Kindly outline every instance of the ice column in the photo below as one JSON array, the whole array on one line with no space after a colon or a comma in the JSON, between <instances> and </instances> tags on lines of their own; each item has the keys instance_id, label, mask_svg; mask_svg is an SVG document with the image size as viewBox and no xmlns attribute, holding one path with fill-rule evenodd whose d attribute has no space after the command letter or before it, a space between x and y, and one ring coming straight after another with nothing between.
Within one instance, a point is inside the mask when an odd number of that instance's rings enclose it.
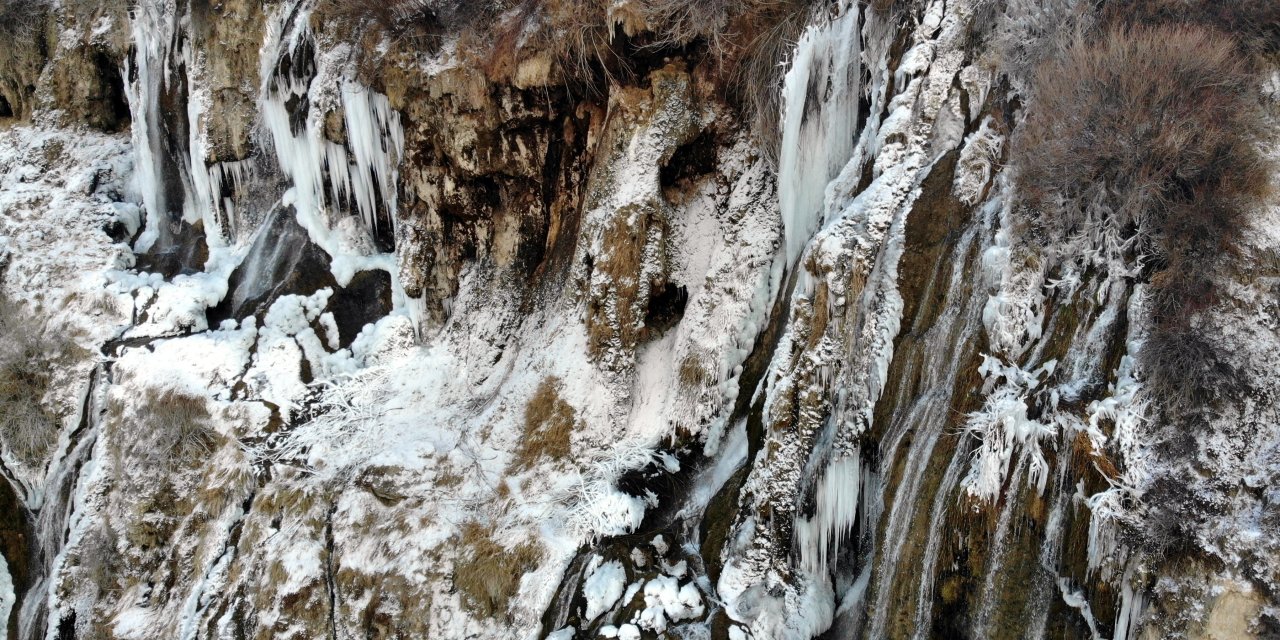
<instances>
[{"instance_id":1,"label":"ice column","mask_svg":"<svg viewBox=\"0 0 1280 640\"><path fill-rule=\"evenodd\" d=\"M822 221L827 186L847 163L853 152L857 125L860 90L860 50L857 7L849 6L832 21L808 28L798 42L790 68L785 76L782 91L781 147L778 172L778 185L788 265L793 265Z\"/></svg>"}]
</instances>

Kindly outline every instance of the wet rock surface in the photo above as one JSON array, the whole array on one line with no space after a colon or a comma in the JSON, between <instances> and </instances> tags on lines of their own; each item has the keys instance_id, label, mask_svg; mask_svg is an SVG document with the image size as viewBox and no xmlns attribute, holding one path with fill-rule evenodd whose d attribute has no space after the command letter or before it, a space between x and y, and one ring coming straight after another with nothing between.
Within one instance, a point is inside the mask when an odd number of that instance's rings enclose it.
<instances>
[{"instance_id":1,"label":"wet rock surface","mask_svg":"<svg viewBox=\"0 0 1280 640\"><path fill-rule=\"evenodd\" d=\"M807 9L758 91L779 94L778 131L758 130L714 38L663 32L696 17L755 38L787 31L776 14L656 13L647 3L529 3L482 14L489 32L457 17L466 7L430 3L354 9L331 2L147 0L54 5L19 46L0 46L0 126L20 127L1 146L0 263L48 250L52 266L21 263L0 290L50 318L41 332L65 334L84 348L57 365L47 403L66 419L44 470L5 468L0 494L0 546L20 595L46 571L42 604L9 617L10 636L76 638L550 637L555 638L907 638L1266 637L1275 625L1275 405L1267 356L1280 351L1272 297L1278 273L1231 273L1206 320L1243 345L1232 364L1258 381L1223 403L1182 450L1149 448L1152 416L1138 360L1150 321L1148 272L1124 260L1131 241L1097 229L1049 247L1028 245L1011 140L1034 102L1000 56L1022 56L1007 41L1058 29L977 1L835 3ZM58 271L58 228L81 224L104 257L75 275ZM98 160L16 139L79 134L105 149ZM1264 210L1244 253L1269 266L1279 245ZM1167 497L1168 512L1199 516L1155 530L1144 504ZM133 148L130 162L111 155L106 140ZM40 502L11 486L47 487ZM775 137L785 149L777 158L760 151Z\"/></svg>"}]
</instances>

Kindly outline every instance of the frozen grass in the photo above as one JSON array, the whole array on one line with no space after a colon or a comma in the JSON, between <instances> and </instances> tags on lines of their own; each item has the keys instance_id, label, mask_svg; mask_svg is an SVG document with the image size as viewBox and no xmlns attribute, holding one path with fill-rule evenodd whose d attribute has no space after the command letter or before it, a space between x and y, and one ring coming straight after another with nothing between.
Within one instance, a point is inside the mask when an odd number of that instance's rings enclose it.
<instances>
[{"instance_id":1,"label":"frozen grass","mask_svg":"<svg viewBox=\"0 0 1280 640\"><path fill-rule=\"evenodd\" d=\"M559 392L560 382L558 378L548 377L541 382L525 409L524 433L513 460L514 467L521 470L528 469L545 459L558 461L569 459L571 454L571 437L576 421L576 410L562 399Z\"/></svg>"},{"instance_id":2,"label":"frozen grass","mask_svg":"<svg viewBox=\"0 0 1280 640\"><path fill-rule=\"evenodd\" d=\"M464 555L455 566L453 582L463 597L464 606L482 618L491 618L506 613L511 600L518 590L521 576L535 568L543 556L537 545L531 542L524 542L510 549L505 548L494 539L494 531L485 525L473 521L462 525L458 544Z\"/></svg>"},{"instance_id":3,"label":"frozen grass","mask_svg":"<svg viewBox=\"0 0 1280 640\"><path fill-rule=\"evenodd\" d=\"M3 442L8 453L25 465L39 468L56 439L58 431L57 416L50 414L42 403L51 382L54 367L84 354L65 332L45 332L43 323L24 305L8 300L0 300L0 370L0 423L3 427Z\"/></svg>"},{"instance_id":4,"label":"frozen grass","mask_svg":"<svg viewBox=\"0 0 1280 640\"><path fill-rule=\"evenodd\" d=\"M185 465L199 465L215 450L217 437L212 425L212 418L206 404L206 398L179 389L148 387L127 418L120 404L112 405L120 428L134 436L127 439L135 444L130 456L151 466L160 467L172 472ZM124 419L132 420L125 424Z\"/></svg>"}]
</instances>

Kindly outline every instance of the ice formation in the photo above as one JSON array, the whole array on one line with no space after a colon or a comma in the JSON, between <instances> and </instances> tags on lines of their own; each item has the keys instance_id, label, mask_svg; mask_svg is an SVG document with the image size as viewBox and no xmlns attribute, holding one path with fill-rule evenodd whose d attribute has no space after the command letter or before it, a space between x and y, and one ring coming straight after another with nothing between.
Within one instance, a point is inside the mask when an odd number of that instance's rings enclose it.
<instances>
[{"instance_id":1,"label":"ice formation","mask_svg":"<svg viewBox=\"0 0 1280 640\"><path fill-rule=\"evenodd\" d=\"M525 55L508 70L467 63L466 42L446 37L408 55L397 38L336 39L324 3L294 0L256 6L245 87L210 87L210 44L200 41L209 9L167 0L141 0L130 14L122 72L132 131L94 134L45 115L0 132L0 295L42 314L42 336L66 336L76 348L50 371L50 390L37 400L59 423L45 460L32 462L3 449L0 472L31 518L32 584L24 595L0 557L0 616L11 612L23 637L106 631L126 638L357 637L384 622L413 637L704 638L724 630L732 640L967 635L1142 637L1168 601L1203 599L1196 580L1253 602L1274 563L1275 408L1264 389L1276 386L1275 275L1225 274L1223 302L1197 318L1241 345L1232 362L1253 395L1207 420L1192 463L1168 467L1141 364L1152 314L1143 265L1124 229L1095 216L1055 246L1027 247L1014 159L1025 80L996 75L1010 33L1036 32L1027 2L996 10L971 0L934 0L883 12L877 3L841 2L811 16L781 64L776 169L702 63L672 48L607 81L604 94L581 96L559 86L546 58ZM1222 517L1186 527L1195 544L1230 576L1174 576L1132 538L1172 480L1187 498L1222 508ZM191 460L145 461L153 397L181 393L206 429ZM246 96L244 157L222 153L211 135L219 90ZM1258 214L1241 254L1267 266L1280 240L1277 206ZM614 32L637 44L647 28L622 1L605 12ZM329 272L272 274L272 267L303 251ZM126 26L102 15L94 41ZM115 570L114 588L84 577ZM521 31L517 50L540 41ZM161 259L190 249L180 266Z\"/></svg>"}]
</instances>

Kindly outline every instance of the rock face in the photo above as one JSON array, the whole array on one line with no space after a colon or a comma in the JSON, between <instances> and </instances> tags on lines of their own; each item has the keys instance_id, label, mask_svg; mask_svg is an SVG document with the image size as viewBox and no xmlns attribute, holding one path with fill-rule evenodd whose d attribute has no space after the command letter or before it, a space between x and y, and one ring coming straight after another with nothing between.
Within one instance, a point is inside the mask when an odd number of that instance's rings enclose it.
<instances>
[{"instance_id":1,"label":"rock face","mask_svg":"<svg viewBox=\"0 0 1280 640\"><path fill-rule=\"evenodd\" d=\"M1148 251L1141 221L1122 226L1103 213L1063 237L1038 235L1056 194L1027 194L1025 125L1047 88L1034 69L1076 33L1090 47L1117 25L1171 19L1129 3L931 1L851 3L572 1L517 3L148 0L100 3L0 0L1 17L25 10L0 53L0 301L0 327L30 326L39 347L0 350L0 395L39 364L38 420L9 420L0 436L0 551L6 561L0 600L11 638L830 638L1264 638L1276 633L1280 564L1280 417L1275 399L1280 235L1274 195L1238 199L1247 227L1189 322L1214 332L1209 348L1237 382L1178 414L1144 367L1167 256ZM1231 41L1257 91L1260 162L1278 157L1265 141L1280 120L1274 38ZM1175 18L1213 34L1235 14L1205 10Z\"/></svg>"}]
</instances>

